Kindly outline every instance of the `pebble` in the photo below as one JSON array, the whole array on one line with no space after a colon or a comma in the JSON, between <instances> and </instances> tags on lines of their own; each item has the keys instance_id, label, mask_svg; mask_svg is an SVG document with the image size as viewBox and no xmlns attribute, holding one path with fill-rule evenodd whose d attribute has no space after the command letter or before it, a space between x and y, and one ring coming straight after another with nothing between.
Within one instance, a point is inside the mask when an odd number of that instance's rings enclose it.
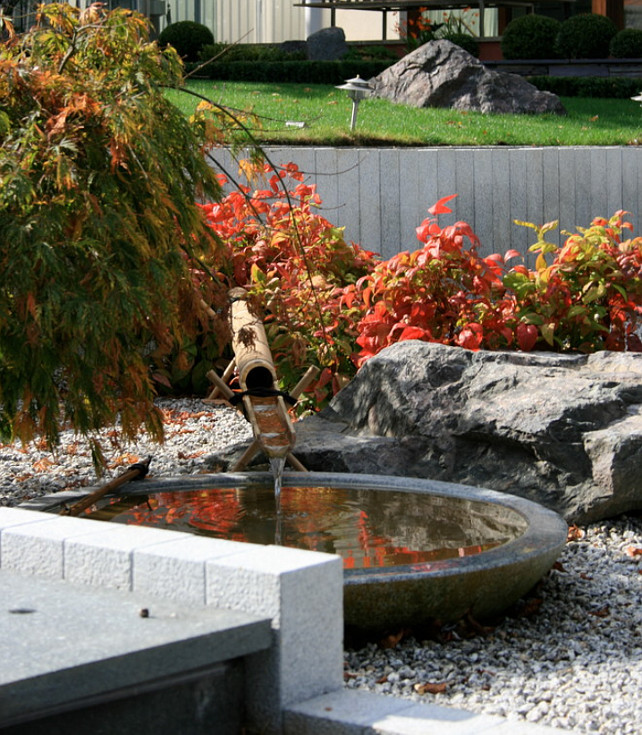
<instances>
[{"instance_id":1,"label":"pebble","mask_svg":"<svg viewBox=\"0 0 642 735\"><path fill-rule=\"evenodd\" d=\"M634 514L580 528L556 565L529 596L482 635L462 625L443 626L435 636L407 635L391 650L373 641L345 651L345 686L428 703L433 703L586 733L610 735L641 735L642 727L642 515ZM56 491L98 484L120 474L127 465L152 455L150 474L158 477L209 471L208 456L252 439L249 425L238 412L223 405L210 405L198 399L161 399L157 402L164 415L166 441L160 446L142 436L132 445L119 441L114 429L99 432L107 462L106 476L97 479L86 443L71 431L62 431L60 447L52 454L39 440L26 445L0 444L0 506L14 506L29 499Z\"/></svg>"}]
</instances>

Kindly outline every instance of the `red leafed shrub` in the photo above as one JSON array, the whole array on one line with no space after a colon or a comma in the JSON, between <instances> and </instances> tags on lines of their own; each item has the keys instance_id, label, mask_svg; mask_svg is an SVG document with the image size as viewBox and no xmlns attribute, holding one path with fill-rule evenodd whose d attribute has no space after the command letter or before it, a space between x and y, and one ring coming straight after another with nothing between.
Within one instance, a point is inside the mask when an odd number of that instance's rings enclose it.
<instances>
[{"instance_id":1,"label":"red leafed shrub","mask_svg":"<svg viewBox=\"0 0 642 735\"><path fill-rule=\"evenodd\" d=\"M445 204L454 197L446 197L429 210L430 215L417 229L417 236L425 247L411 253L403 252L376 266L372 273L360 280L361 296L366 306L366 313L359 325L360 363L394 342L410 339L419 339L475 349L482 347L493 349L514 346L514 305L501 280L504 273L504 259L499 256L481 258L477 252L478 239L468 224L460 222L442 229L438 224L436 215L452 211Z\"/></svg>"},{"instance_id":2,"label":"red leafed shrub","mask_svg":"<svg viewBox=\"0 0 642 735\"><path fill-rule=\"evenodd\" d=\"M293 163L276 170L267 164L259 166L243 161L241 168L248 180L264 187L255 189L243 184L219 202L202 206L206 221L224 244L223 262L219 267L230 286L244 286L252 294L259 313L265 314L265 326L279 377L285 388L292 388L308 366L314 364L321 368L320 377L313 387L313 404L318 404L338 390L354 373L353 354L356 348L357 326L362 314L355 300L354 285L358 279L370 271L375 263L374 254L344 240L343 230L331 224L317 211L321 201L314 186L303 183L303 175Z\"/></svg>"},{"instance_id":3,"label":"red leafed shrub","mask_svg":"<svg viewBox=\"0 0 642 735\"><path fill-rule=\"evenodd\" d=\"M529 249L538 254L534 271L515 268L504 276L504 285L515 294L517 318L522 322L537 328L539 338L545 348L563 351L593 352L606 349L620 351L642 351L642 238L622 239L623 231L632 229L631 224L623 220L626 212L618 211L609 219L595 218L588 229L579 228L578 233L570 234L561 248L545 240L545 234L558 223L550 223L541 227L522 222L536 231L539 240Z\"/></svg>"},{"instance_id":4,"label":"red leafed shrub","mask_svg":"<svg viewBox=\"0 0 642 735\"><path fill-rule=\"evenodd\" d=\"M436 214L452 211L445 204L453 197L446 197L429 210L430 215L416 231L424 247L412 253L405 252L377 265L373 271L357 283L367 311L359 325L360 364L390 344L407 339L419 339L475 349L517 349L528 351L536 348L588 352L604 349L642 351L642 238L622 240L622 231L631 227L623 218L626 213L618 212L609 220L595 219L590 227L569 236L561 249L543 238L557 223L537 227L528 223L518 223L534 228L539 238L530 250L539 253L534 271L520 264L508 268L506 262L520 255L516 250L483 258L477 252L478 239L466 223L460 222L442 229L436 221Z\"/></svg>"},{"instance_id":5,"label":"red leafed shrub","mask_svg":"<svg viewBox=\"0 0 642 735\"><path fill-rule=\"evenodd\" d=\"M277 170L268 165L242 162L241 169L251 185L242 185L219 202L202 206L207 222L222 243L215 265L220 277L230 286L247 287L264 322L283 388L291 388L311 363L323 369L304 407L319 406L353 376L356 367L390 344L407 339L420 339L472 349L543 349L590 352L602 349L642 351L642 238L622 240L622 232L631 228L620 211L609 220L595 219L590 227L569 235L561 249L544 238L558 223L549 223L541 227L521 222L536 231L537 240L530 250L538 253L534 270L511 262L522 256L515 250L482 258L478 253L479 240L465 221L441 228L437 216L451 211L447 204L453 197L445 197L428 210L430 215L416 230L423 247L414 252L403 252L386 261L344 239L342 229L334 226L319 213L320 198L293 163Z\"/></svg>"}]
</instances>

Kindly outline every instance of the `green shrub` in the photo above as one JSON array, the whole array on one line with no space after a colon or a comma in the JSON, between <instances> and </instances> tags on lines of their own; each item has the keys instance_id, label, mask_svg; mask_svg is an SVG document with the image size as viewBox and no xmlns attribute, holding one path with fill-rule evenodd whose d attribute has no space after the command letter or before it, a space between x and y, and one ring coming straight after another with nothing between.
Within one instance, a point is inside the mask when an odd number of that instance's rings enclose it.
<instances>
[{"instance_id":1,"label":"green shrub","mask_svg":"<svg viewBox=\"0 0 642 735\"><path fill-rule=\"evenodd\" d=\"M160 33L158 41L162 48L170 44L175 49L180 57L185 61L197 61L199 58L199 53L205 44L214 44L214 37L212 32L207 26L191 21L180 21L169 25Z\"/></svg>"},{"instance_id":2,"label":"green shrub","mask_svg":"<svg viewBox=\"0 0 642 735\"><path fill-rule=\"evenodd\" d=\"M527 79L541 91L549 91L559 96L601 98L626 99L638 94L642 86L642 79L619 77L566 77L534 76Z\"/></svg>"},{"instance_id":3,"label":"green shrub","mask_svg":"<svg viewBox=\"0 0 642 735\"><path fill-rule=\"evenodd\" d=\"M529 14L512 20L507 26L502 37L501 44L502 53L505 59L549 59L558 57L555 48L555 40L560 28L560 22L553 18L536 14Z\"/></svg>"},{"instance_id":4,"label":"green shrub","mask_svg":"<svg viewBox=\"0 0 642 735\"><path fill-rule=\"evenodd\" d=\"M630 28L619 31L611 40L609 49L610 55L616 58L642 58L642 29Z\"/></svg>"},{"instance_id":5,"label":"green shrub","mask_svg":"<svg viewBox=\"0 0 642 735\"><path fill-rule=\"evenodd\" d=\"M370 61L386 61L395 62L399 60L398 54L391 49L383 45L370 45L368 46L354 46L350 47L347 55L342 58L345 60Z\"/></svg>"},{"instance_id":6,"label":"green shrub","mask_svg":"<svg viewBox=\"0 0 642 735\"><path fill-rule=\"evenodd\" d=\"M580 14L571 17L561 23L555 42L555 47L559 55L564 58L581 59L607 58L609 54L609 47L611 40L617 33L617 28L614 22L605 16L594 14Z\"/></svg>"},{"instance_id":7,"label":"green shrub","mask_svg":"<svg viewBox=\"0 0 642 735\"><path fill-rule=\"evenodd\" d=\"M367 79L379 74L390 65L391 61L351 61L347 60L335 61L267 61L260 64L248 61L240 61L226 62L222 60L213 62L201 68L199 75L215 80L279 83L297 83L338 85L357 75ZM204 62L197 64L185 64L187 74Z\"/></svg>"},{"instance_id":8,"label":"green shrub","mask_svg":"<svg viewBox=\"0 0 642 735\"><path fill-rule=\"evenodd\" d=\"M224 63L241 61L256 62L292 61L307 59L306 52L302 50L290 51L283 50L278 44L228 44L221 42L219 43L209 43L203 46L199 54L199 58L204 61L216 58Z\"/></svg>"},{"instance_id":9,"label":"green shrub","mask_svg":"<svg viewBox=\"0 0 642 735\"><path fill-rule=\"evenodd\" d=\"M479 44L476 38L469 34L457 32L449 32L441 36L442 40L447 40L462 48L473 56L478 57L479 55Z\"/></svg>"}]
</instances>

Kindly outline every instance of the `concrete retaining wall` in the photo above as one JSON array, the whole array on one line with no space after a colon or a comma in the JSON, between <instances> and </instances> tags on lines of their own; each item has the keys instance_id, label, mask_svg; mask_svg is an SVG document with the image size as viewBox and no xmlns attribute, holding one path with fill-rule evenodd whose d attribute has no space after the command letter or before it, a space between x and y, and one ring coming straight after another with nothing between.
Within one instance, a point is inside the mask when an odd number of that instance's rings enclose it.
<instances>
[{"instance_id":1,"label":"concrete retaining wall","mask_svg":"<svg viewBox=\"0 0 642 735\"><path fill-rule=\"evenodd\" d=\"M441 197L459 194L452 202L453 215L440 215L440 224L449 224L458 220L469 221L481 241L483 255L516 248L525 253L533 240L532 230L514 224L515 219L541 224L559 218L562 229L587 226L595 216L610 216L618 209L631 211L635 234L639 233L642 213L642 149L638 147L555 147L535 148L507 147L465 148L443 147L413 149L393 148L315 148L288 147L267 149L268 154L274 163L295 162L316 186L323 201L323 213L331 223L345 227L346 238L388 257L403 250L418 248L414 230L427 215L427 209ZM233 174L237 169L226 155L217 153Z\"/></svg>"}]
</instances>

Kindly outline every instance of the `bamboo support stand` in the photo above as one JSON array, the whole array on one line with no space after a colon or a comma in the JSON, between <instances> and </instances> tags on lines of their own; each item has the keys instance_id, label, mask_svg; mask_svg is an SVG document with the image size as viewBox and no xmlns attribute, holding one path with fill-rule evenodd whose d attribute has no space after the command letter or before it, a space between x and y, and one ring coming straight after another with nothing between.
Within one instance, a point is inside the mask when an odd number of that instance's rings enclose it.
<instances>
[{"instance_id":1,"label":"bamboo support stand","mask_svg":"<svg viewBox=\"0 0 642 735\"><path fill-rule=\"evenodd\" d=\"M220 378L213 370L206 374L214 387L206 401L213 401L221 398L231 400L235 395L227 384L236 369L241 389L244 412L251 425L254 439L231 470L239 471L245 468L260 451L270 458L284 458L297 471L307 470L292 452L296 438L283 396L279 391L275 368L262 321L249 311L245 289L235 288L230 291L232 340L234 357ZM296 400L319 373L318 368L311 366L290 394Z\"/></svg>"}]
</instances>

